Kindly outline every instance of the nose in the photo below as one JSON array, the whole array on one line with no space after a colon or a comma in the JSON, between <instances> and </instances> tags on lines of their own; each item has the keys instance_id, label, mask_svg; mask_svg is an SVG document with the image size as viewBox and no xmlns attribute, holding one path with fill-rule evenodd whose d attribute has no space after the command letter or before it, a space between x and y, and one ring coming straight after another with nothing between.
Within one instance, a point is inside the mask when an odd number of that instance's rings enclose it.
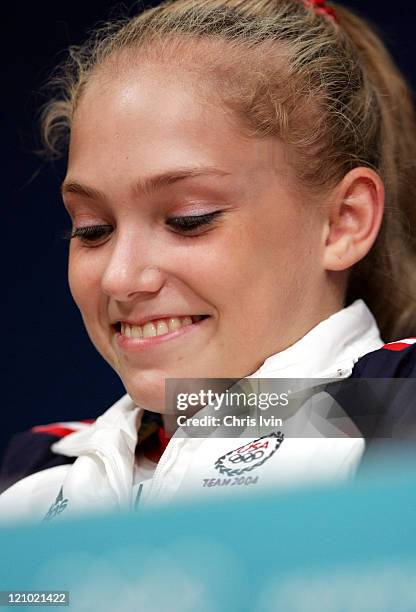
<instances>
[{"instance_id":1,"label":"nose","mask_svg":"<svg viewBox=\"0 0 416 612\"><path fill-rule=\"evenodd\" d=\"M129 301L141 294L151 294L156 293L164 286L166 275L151 255L148 248L143 243L140 237L131 234L117 237L110 247L108 258L102 277L101 283L103 292L117 301Z\"/></svg>"}]
</instances>

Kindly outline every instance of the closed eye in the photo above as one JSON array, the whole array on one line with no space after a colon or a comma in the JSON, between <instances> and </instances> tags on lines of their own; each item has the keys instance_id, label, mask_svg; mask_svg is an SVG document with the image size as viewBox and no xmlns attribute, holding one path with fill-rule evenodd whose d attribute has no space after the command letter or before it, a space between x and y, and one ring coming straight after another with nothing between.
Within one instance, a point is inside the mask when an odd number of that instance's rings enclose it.
<instances>
[{"instance_id":1,"label":"closed eye","mask_svg":"<svg viewBox=\"0 0 416 612\"><path fill-rule=\"evenodd\" d=\"M166 224L177 232L180 233L190 233L210 225L224 212L222 211L215 211L215 212L199 215L185 216L171 217L166 220Z\"/></svg>"},{"instance_id":2,"label":"closed eye","mask_svg":"<svg viewBox=\"0 0 416 612\"><path fill-rule=\"evenodd\" d=\"M77 228L73 228L69 233L64 236L67 239L79 238L83 242L87 244L97 243L103 240L109 236L113 230L113 226L106 224L96 224L98 225L85 226Z\"/></svg>"},{"instance_id":3,"label":"closed eye","mask_svg":"<svg viewBox=\"0 0 416 612\"><path fill-rule=\"evenodd\" d=\"M188 235L196 235L197 231L211 225L222 215L224 211L213 211L215 212L198 215L170 217L166 221L166 225L173 229L176 233ZM62 236L66 239L70 239L77 238L86 245L95 246L102 243L110 235L113 230L112 226L108 224L99 224L95 225L74 228Z\"/></svg>"}]
</instances>

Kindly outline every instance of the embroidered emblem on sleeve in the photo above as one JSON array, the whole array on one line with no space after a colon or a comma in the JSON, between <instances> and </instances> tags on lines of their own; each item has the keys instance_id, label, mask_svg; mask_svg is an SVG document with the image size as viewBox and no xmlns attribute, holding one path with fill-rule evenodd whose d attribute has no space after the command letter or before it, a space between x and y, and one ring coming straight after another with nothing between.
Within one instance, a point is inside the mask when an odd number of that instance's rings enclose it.
<instances>
[{"instance_id":1,"label":"embroidered emblem on sleeve","mask_svg":"<svg viewBox=\"0 0 416 612\"><path fill-rule=\"evenodd\" d=\"M68 499L63 497L63 487L62 485L57 496L55 502L53 502L43 520L46 521L50 521L65 510L68 504Z\"/></svg>"}]
</instances>

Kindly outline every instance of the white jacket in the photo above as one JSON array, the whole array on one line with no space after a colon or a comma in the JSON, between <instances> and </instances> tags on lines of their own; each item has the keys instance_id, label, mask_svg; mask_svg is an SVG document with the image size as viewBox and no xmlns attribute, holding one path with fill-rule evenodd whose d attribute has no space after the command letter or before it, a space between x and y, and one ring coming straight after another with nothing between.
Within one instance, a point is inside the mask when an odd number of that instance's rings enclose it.
<instances>
[{"instance_id":1,"label":"white jacket","mask_svg":"<svg viewBox=\"0 0 416 612\"><path fill-rule=\"evenodd\" d=\"M58 466L35 473L14 484L0 496L0 519L5 520L42 520L48 513L48 518L101 510L108 511L138 506L143 507L194 498L217 498L227 493L257 492L267 487L285 487L318 482L335 482L351 477L359 464L366 444L361 437L323 437L281 438L275 431L258 441L248 430L242 433L240 439L211 435L205 438L189 438L179 429L171 439L157 466L144 458L139 466L135 466L135 447L143 410L126 394L88 427L66 436L51 447L55 453L78 458L73 464ZM248 378L347 378L358 358L383 346L375 320L363 302L359 300L319 324L291 347L268 358L260 368ZM248 464L241 463L242 471L238 471L236 448L248 459ZM260 444L264 461L252 463Z\"/></svg>"}]
</instances>

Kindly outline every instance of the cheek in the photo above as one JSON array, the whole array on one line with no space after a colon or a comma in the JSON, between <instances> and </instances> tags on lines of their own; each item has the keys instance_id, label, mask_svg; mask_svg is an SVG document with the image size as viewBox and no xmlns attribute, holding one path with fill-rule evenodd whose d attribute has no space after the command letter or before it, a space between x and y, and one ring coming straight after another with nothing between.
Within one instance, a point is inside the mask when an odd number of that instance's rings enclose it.
<instances>
[{"instance_id":1,"label":"cheek","mask_svg":"<svg viewBox=\"0 0 416 612\"><path fill-rule=\"evenodd\" d=\"M69 256L68 271L68 280L71 293L74 300L83 315L88 313L88 307L93 306L100 292L100 269L97 261L93 258L80 253L79 247L71 245Z\"/></svg>"},{"instance_id":2,"label":"cheek","mask_svg":"<svg viewBox=\"0 0 416 612\"><path fill-rule=\"evenodd\" d=\"M267 273L283 281L289 282L293 275L301 277L310 273L306 270L311 262L311 254L316 253L319 242L319 229L313 217L298 206L291 202L279 208L276 204L273 211L268 210L266 214L258 219L256 223L251 224L250 230L247 234L247 250L252 256L252 263L250 267L251 273L256 274L256 264L258 273Z\"/></svg>"},{"instance_id":3,"label":"cheek","mask_svg":"<svg viewBox=\"0 0 416 612\"><path fill-rule=\"evenodd\" d=\"M288 276L288 266L297 261L302 248L296 228L296 220L293 214L286 218L278 215L274 216L267 215L250 219L228 238L222 262L224 273L228 273L230 277L234 279L234 284L239 281L241 285L249 290L251 284L268 276L277 278L280 274Z\"/></svg>"},{"instance_id":4,"label":"cheek","mask_svg":"<svg viewBox=\"0 0 416 612\"><path fill-rule=\"evenodd\" d=\"M309 284L315 282L318 271L317 263L319 260L314 227L305 228L305 218L292 209L283 215L281 210L272 215L268 209L267 214L246 219L226 235L217 248L207 252L204 257L204 268L202 272L205 293L210 291L215 304L223 315L231 315L235 323L243 321L243 327L250 321L261 321L272 312L286 311L292 307Z\"/></svg>"}]
</instances>

